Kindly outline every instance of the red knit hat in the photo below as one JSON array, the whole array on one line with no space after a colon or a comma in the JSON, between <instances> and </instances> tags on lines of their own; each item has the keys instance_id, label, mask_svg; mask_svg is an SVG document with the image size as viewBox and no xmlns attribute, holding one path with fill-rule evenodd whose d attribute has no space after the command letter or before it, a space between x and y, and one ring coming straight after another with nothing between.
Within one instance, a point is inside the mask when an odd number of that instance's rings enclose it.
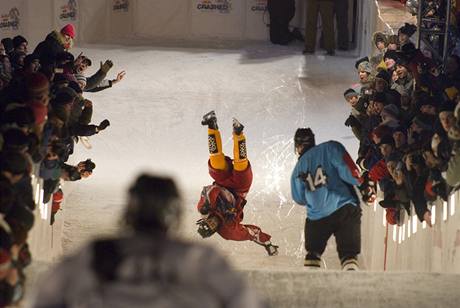
<instances>
[{"instance_id":1,"label":"red knit hat","mask_svg":"<svg viewBox=\"0 0 460 308\"><path fill-rule=\"evenodd\" d=\"M73 39L74 39L75 35L75 29L73 25L71 24L67 24L62 28L60 32L65 35L67 35Z\"/></svg>"}]
</instances>

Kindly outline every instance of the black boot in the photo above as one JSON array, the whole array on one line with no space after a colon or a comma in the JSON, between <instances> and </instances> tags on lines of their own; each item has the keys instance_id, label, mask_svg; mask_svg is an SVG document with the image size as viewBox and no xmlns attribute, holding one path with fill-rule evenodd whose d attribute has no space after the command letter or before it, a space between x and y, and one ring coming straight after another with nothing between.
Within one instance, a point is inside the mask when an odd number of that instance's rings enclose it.
<instances>
[{"instance_id":1,"label":"black boot","mask_svg":"<svg viewBox=\"0 0 460 308\"><path fill-rule=\"evenodd\" d=\"M279 246L275 245L274 245L271 243L264 245L264 247L266 250L269 256L274 256L278 255L278 250Z\"/></svg>"},{"instance_id":2,"label":"black boot","mask_svg":"<svg viewBox=\"0 0 460 308\"><path fill-rule=\"evenodd\" d=\"M236 135L240 135L242 132L244 128L244 124L243 126L237 119L233 118L233 131Z\"/></svg>"},{"instance_id":3,"label":"black boot","mask_svg":"<svg viewBox=\"0 0 460 308\"><path fill-rule=\"evenodd\" d=\"M217 130L218 128L216 115L214 110L213 110L204 115L202 120L201 123L201 124L206 126L207 125L209 129L212 129Z\"/></svg>"}]
</instances>

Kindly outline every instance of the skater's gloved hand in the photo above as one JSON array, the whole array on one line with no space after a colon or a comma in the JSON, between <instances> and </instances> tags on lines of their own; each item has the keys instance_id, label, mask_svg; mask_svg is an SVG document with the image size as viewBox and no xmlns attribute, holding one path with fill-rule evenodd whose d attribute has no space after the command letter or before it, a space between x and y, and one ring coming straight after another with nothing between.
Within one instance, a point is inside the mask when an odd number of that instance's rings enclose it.
<instances>
[{"instance_id":1,"label":"skater's gloved hand","mask_svg":"<svg viewBox=\"0 0 460 308\"><path fill-rule=\"evenodd\" d=\"M207 218L199 219L196 223L198 227L197 232L204 238L206 238L212 236L217 230L220 224L220 223L219 219L215 216L210 216Z\"/></svg>"},{"instance_id":2,"label":"skater's gloved hand","mask_svg":"<svg viewBox=\"0 0 460 308\"><path fill-rule=\"evenodd\" d=\"M107 74L110 69L112 68L113 64L114 63L110 60L106 60L104 63L100 62L100 69L103 73Z\"/></svg>"},{"instance_id":3,"label":"skater's gloved hand","mask_svg":"<svg viewBox=\"0 0 460 308\"><path fill-rule=\"evenodd\" d=\"M358 187L360 191L362 196L362 200L366 203L371 204L375 201L376 197L376 183L369 178L368 173L369 172L365 172L362 176L363 180L363 183Z\"/></svg>"},{"instance_id":4,"label":"skater's gloved hand","mask_svg":"<svg viewBox=\"0 0 460 308\"><path fill-rule=\"evenodd\" d=\"M356 164L363 170L367 170L365 166L365 157L358 157L357 161L356 159Z\"/></svg>"}]
</instances>

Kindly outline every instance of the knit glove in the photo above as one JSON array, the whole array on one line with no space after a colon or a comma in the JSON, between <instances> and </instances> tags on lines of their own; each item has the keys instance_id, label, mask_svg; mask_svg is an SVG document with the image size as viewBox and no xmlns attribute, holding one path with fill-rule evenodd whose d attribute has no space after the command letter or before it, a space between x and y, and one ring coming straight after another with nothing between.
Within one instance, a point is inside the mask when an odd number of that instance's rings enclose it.
<instances>
[{"instance_id":1,"label":"knit glove","mask_svg":"<svg viewBox=\"0 0 460 308\"><path fill-rule=\"evenodd\" d=\"M100 62L100 69L103 73L107 74L110 69L112 68L113 64L114 63L110 60L106 60L104 63Z\"/></svg>"}]
</instances>

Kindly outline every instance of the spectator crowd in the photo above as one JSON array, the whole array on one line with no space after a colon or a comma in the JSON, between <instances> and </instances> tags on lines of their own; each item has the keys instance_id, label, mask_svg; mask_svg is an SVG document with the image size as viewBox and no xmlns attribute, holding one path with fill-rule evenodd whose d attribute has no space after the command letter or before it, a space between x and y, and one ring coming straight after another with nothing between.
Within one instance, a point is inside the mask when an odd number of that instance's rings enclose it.
<instances>
[{"instance_id":1,"label":"spectator crowd","mask_svg":"<svg viewBox=\"0 0 460 308\"><path fill-rule=\"evenodd\" d=\"M445 201L458 185L460 181L460 57L453 53L448 56L446 63L441 63L435 59L429 49L418 49L410 39L418 29L415 25L406 23L398 31L398 35L389 35L379 32L374 34L373 41L376 50L374 54L357 60L355 67L360 82L344 92L344 96L351 108L351 113L345 123L360 142L357 163L366 173L368 177L383 194L383 198L379 203L386 211L386 219L389 224L402 224L406 213L410 215L416 214L420 221L424 221L431 227L431 217L430 204L439 198ZM410 213L413 208L416 213Z\"/></svg>"},{"instance_id":2,"label":"spectator crowd","mask_svg":"<svg viewBox=\"0 0 460 308\"><path fill-rule=\"evenodd\" d=\"M104 62L93 76L86 76L87 70L92 64L91 59L81 53L76 57L70 52L76 33L72 24L68 24L59 31L53 31L30 53L27 39L19 35L13 38L2 38L0 45L0 307L17 303L23 298L25 277L23 269L31 263L31 255L27 243L28 234L34 223L34 211L38 203L52 202L51 225L54 220L64 196L60 184L64 181L76 181L90 176L96 166L90 158L75 165L68 162L74 150L75 143L85 137L98 134L106 129L111 123L107 119L98 124L92 123L93 103L84 97L84 93L101 91L111 87L123 79L125 72L120 72L114 80L105 79L113 64L110 60ZM32 178L40 182L43 190L42 201L35 198Z\"/></svg>"}]
</instances>

